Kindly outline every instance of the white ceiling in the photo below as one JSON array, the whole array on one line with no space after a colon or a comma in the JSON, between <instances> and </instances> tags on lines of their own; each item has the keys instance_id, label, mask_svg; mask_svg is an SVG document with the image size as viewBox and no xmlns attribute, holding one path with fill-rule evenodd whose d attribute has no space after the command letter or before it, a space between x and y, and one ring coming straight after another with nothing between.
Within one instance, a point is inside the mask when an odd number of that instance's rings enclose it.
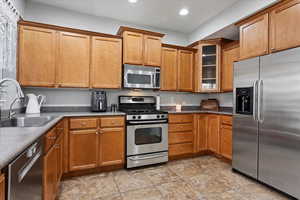
<instances>
[{"instance_id":1,"label":"white ceiling","mask_svg":"<svg viewBox=\"0 0 300 200\"><path fill-rule=\"evenodd\" d=\"M238 0L140 0L135 4L128 3L128 0L29 0L33 2L38 2L75 11L91 15L107 17L132 23L139 25L151 26L157 28L170 30L185 33L189 33L193 31L203 23L230 6ZM188 8L191 13L187 16L179 16L178 13L181 8Z\"/></svg>"}]
</instances>

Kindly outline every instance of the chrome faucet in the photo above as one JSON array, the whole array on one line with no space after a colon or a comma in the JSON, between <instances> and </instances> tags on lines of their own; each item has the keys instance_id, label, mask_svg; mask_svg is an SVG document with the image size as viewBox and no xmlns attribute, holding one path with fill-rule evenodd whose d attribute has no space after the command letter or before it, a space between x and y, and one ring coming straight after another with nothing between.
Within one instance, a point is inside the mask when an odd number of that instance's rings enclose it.
<instances>
[{"instance_id":1,"label":"chrome faucet","mask_svg":"<svg viewBox=\"0 0 300 200\"><path fill-rule=\"evenodd\" d=\"M25 97L23 92L21 88L19 83L15 80L10 78L5 78L1 80L0 81L0 87L4 85L3 84L7 82L11 82L15 85L17 92L17 96L12 102L10 105L9 111L9 115L8 118L11 119L15 116L16 113L12 110L14 105L17 101L24 100Z\"/></svg>"}]
</instances>

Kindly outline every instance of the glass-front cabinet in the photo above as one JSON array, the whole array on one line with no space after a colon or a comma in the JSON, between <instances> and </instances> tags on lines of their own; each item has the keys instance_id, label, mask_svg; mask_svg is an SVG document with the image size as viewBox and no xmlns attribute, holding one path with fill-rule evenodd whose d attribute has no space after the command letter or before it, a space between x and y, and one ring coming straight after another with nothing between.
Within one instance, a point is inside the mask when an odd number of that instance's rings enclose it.
<instances>
[{"instance_id":1,"label":"glass-front cabinet","mask_svg":"<svg viewBox=\"0 0 300 200\"><path fill-rule=\"evenodd\" d=\"M201 92L205 93L214 92L219 92L220 90L220 80L221 50L221 46L219 41L212 41L208 43L204 41L200 41L197 47L198 51L198 52L195 70L195 82L196 80L195 87L196 92Z\"/></svg>"}]
</instances>

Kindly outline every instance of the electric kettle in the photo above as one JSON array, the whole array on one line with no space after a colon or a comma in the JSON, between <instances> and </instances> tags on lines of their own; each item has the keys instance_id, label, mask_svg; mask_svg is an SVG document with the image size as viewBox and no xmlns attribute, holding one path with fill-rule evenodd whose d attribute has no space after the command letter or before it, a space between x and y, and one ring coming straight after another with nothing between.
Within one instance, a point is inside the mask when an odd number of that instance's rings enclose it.
<instances>
[{"instance_id":1,"label":"electric kettle","mask_svg":"<svg viewBox=\"0 0 300 200\"><path fill-rule=\"evenodd\" d=\"M41 106L45 99L45 96L41 95L36 96L35 94L27 94L28 99L28 103L26 109L26 114L35 114L40 113L40 110Z\"/></svg>"}]
</instances>

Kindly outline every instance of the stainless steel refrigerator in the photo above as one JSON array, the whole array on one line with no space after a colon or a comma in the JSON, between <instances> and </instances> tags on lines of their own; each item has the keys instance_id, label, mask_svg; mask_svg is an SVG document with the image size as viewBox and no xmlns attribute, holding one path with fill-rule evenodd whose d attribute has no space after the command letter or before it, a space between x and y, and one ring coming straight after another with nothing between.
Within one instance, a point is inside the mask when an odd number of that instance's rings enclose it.
<instances>
[{"instance_id":1,"label":"stainless steel refrigerator","mask_svg":"<svg viewBox=\"0 0 300 200\"><path fill-rule=\"evenodd\" d=\"M295 197L300 199L300 91L300 48L289 50L260 57L250 59L235 63L234 68L234 104L233 127L233 169L234 169Z\"/></svg>"}]
</instances>

